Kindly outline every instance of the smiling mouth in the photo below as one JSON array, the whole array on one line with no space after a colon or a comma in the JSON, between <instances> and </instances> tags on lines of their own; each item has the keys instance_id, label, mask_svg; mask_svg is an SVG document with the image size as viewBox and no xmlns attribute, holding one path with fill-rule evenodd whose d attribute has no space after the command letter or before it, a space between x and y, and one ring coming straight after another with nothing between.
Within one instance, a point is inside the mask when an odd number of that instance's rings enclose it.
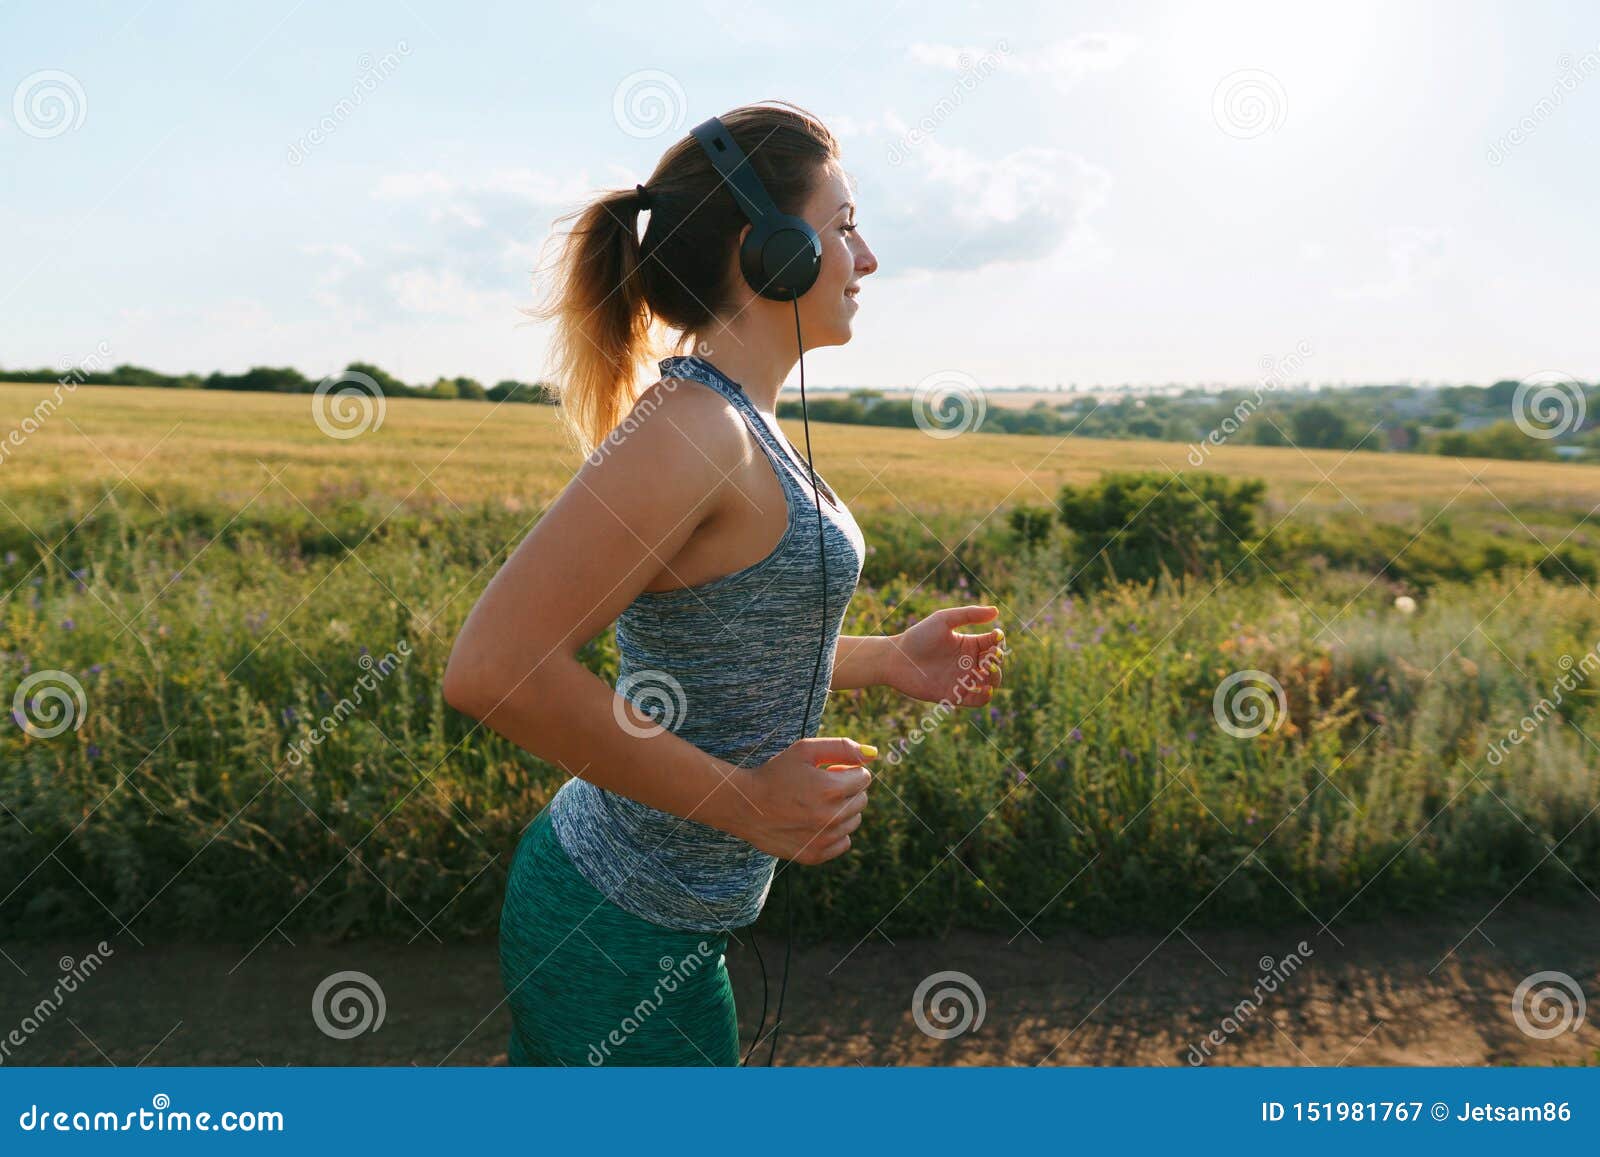
<instances>
[{"instance_id":1,"label":"smiling mouth","mask_svg":"<svg viewBox=\"0 0 1600 1157\"><path fill-rule=\"evenodd\" d=\"M859 294L860 290L859 286L848 287L844 292L844 296L849 299L854 300Z\"/></svg>"}]
</instances>

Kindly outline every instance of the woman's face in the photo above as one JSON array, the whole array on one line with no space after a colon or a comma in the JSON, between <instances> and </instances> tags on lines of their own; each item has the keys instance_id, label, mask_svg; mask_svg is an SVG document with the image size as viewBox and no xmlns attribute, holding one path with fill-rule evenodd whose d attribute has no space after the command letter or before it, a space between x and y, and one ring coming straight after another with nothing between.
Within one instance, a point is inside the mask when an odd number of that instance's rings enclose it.
<instances>
[{"instance_id":1,"label":"woman's face","mask_svg":"<svg viewBox=\"0 0 1600 1157\"><path fill-rule=\"evenodd\" d=\"M861 279L877 269L877 260L855 226L855 208L846 178L837 165L830 162L823 167L821 178L800 215L818 232L823 252L818 280L799 300L802 335L807 348L845 344L850 340L852 320L859 307L857 298Z\"/></svg>"}]
</instances>

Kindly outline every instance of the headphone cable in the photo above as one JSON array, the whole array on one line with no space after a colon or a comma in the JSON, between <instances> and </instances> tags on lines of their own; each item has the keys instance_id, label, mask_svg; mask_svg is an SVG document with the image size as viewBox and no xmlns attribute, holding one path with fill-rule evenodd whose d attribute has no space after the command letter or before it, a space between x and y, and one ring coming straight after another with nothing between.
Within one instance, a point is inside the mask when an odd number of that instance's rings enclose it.
<instances>
[{"instance_id":1,"label":"headphone cable","mask_svg":"<svg viewBox=\"0 0 1600 1157\"><path fill-rule=\"evenodd\" d=\"M805 435L807 465L816 506L818 525L819 562L821 571L820 606L821 628L819 645L802 726L802 737L809 735L809 719L826 644L827 626L827 603L826 552L820 490L812 460L806 395L803 351L798 298L793 298L800 372L800 387ZM773 1065L780 1031L793 945L794 911L791 877L786 872L784 885L787 925L787 937L783 978L776 1010L768 1061L769 1068Z\"/></svg>"},{"instance_id":2,"label":"headphone cable","mask_svg":"<svg viewBox=\"0 0 1600 1157\"><path fill-rule=\"evenodd\" d=\"M748 1066L750 1057L758 1046L763 1032L767 1016L768 989L768 976L755 934L752 927L751 934L751 944L756 956L761 973L763 988L763 1001L762 1010L756 1034L740 1063L741 1067Z\"/></svg>"}]
</instances>

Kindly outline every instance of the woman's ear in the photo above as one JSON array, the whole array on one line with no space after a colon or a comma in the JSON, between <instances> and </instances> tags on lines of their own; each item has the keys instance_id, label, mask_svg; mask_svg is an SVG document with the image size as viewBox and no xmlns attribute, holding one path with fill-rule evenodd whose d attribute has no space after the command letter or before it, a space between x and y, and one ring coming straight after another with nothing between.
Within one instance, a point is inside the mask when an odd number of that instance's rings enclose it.
<instances>
[{"instance_id":1,"label":"woman's ear","mask_svg":"<svg viewBox=\"0 0 1600 1157\"><path fill-rule=\"evenodd\" d=\"M749 290L744 280L740 255L745 239L753 228L753 224L746 223L741 229L736 238L736 242L731 257L731 268L728 272L736 293Z\"/></svg>"}]
</instances>

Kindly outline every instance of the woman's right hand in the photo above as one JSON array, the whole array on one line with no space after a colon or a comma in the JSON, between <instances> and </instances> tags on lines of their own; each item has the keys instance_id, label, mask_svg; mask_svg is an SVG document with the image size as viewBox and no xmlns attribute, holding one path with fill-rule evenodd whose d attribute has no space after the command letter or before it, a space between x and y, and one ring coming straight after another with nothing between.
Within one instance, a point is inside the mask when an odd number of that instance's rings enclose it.
<instances>
[{"instance_id":1,"label":"woman's right hand","mask_svg":"<svg viewBox=\"0 0 1600 1157\"><path fill-rule=\"evenodd\" d=\"M860 762L877 756L876 748L842 737L815 737L798 740L760 766L748 769L739 789L745 798L745 816L736 835L771 855L806 865L817 865L841 855L851 847L850 835L861 823L872 775Z\"/></svg>"}]
</instances>

